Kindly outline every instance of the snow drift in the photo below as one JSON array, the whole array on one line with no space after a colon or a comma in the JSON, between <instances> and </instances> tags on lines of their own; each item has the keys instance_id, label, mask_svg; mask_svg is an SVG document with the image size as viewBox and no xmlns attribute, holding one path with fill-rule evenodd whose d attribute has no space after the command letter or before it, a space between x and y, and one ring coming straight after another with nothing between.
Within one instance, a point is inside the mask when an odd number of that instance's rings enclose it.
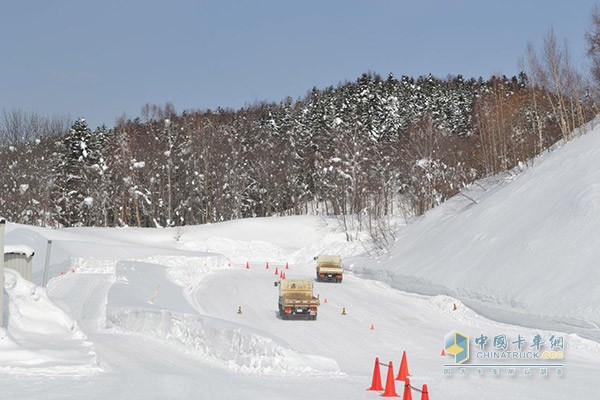
<instances>
[{"instance_id":1,"label":"snow drift","mask_svg":"<svg viewBox=\"0 0 600 400\"><path fill-rule=\"evenodd\" d=\"M0 368L4 370L21 371L38 369L43 368L45 372L59 371L80 372L89 372L97 367L96 356L92 345L79 328L76 321L65 313L48 298L46 290L23 279L17 272L10 269L5 269L5 279L4 328L0 328Z\"/></svg>"}]
</instances>

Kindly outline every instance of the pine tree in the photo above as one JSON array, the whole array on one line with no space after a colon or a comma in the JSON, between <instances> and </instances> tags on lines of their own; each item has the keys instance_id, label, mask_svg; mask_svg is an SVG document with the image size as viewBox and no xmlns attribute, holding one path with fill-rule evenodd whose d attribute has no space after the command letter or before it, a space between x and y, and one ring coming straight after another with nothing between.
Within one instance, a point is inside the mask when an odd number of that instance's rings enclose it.
<instances>
[{"instance_id":1,"label":"pine tree","mask_svg":"<svg viewBox=\"0 0 600 400\"><path fill-rule=\"evenodd\" d=\"M97 134L93 134L84 119L78 119L72 126L60 144L58 149L54 156L55 163L54 178L54 200L59 223L65 226L72 226L93 225L96 221L95 215L92 209L95 200L92 193L96 190L99 176L103 174L105 165L102 153L106 140L106 133L102 130ZM102 195L97 194L97 199Z\"/></svg>"}]
</instances>

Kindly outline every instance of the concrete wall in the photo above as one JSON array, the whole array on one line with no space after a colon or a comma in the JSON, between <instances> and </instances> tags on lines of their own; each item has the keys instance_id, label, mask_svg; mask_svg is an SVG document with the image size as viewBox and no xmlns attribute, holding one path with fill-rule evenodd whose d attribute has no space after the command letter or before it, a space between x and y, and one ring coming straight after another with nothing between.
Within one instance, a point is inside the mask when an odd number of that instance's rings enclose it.
<instances>
[{"instance_id":1,"label":"concrete wall","mask_svg":"<svg viewBox=\"0 0 600 400\"><path fill-rule=\"evenodd\" d=\"M4 257L0 257L0 327L4 326L3 322L4 320L3 316L4 302ZM4 243L5 223L4 219L0 218L0 250L4 255Z\"/></svg>"},{"instance_id":2,"label":"concrete wall","mask_svg":"<svg viewBox=\"0 0 600 400\"><path fill-rule=\"evenodd\" d=\"M28 256L24 254L10 253L4 255L4 268L8 268L16 270L25 280L32 281L32 256Z\"/></svg>"}]
</instances>

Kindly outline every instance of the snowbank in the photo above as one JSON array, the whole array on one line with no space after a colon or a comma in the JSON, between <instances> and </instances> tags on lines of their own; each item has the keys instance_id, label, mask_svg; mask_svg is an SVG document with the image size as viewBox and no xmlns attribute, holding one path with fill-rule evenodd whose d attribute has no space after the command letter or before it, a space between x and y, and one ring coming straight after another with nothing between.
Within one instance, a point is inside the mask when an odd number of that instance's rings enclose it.
<instances>
[{"instance_id":1,"label":"snowbank","mask_svg":"<svg viewBox=\"0 0 600 400\"><path fill-rule=\"evenodd\" d=\"M4 329L0 329L0 370L12 372L33 372L40 368L46 373L56 372L83 373L89 373L97 368L96 355L92 345L80 329L75 321L66 314L49 299L45 290L21 278L17 272L10 269L5 269L5 278Z\"/></svg>"},{"instance_id":2,"label":"snowbank","mask_svg":"<svg viewBox=\"0 0 600 400\"><path fill-rule=\"evenodd\" d=\"M320 356L302 354L280 344L264 332L257 332L247 327L217 319L188 314L183 314L166 310L135 309L128 307L109 309L108 320L108 327L121 332L133 332L151 336L155 338L169 340L182 345L187 351L206 358L230 370L241 372L276 376L299 375L341 375L339 367L334 360Z\"/></svg>"},{"instance_id":3,"label":"snowbank","mask_svg":"<svg viewBox=\"0 0 600 400\"><path fill-rule=\"evenodd\" d=\"M343 257L356 255L364 252L369 240L363 233L359 240L348 242L345 233L341 231L339 221L330 217L304 216L285 217L258 218L232 221L204 226L190 227L183 228L182 234L179 240L183 249L194 251L202 251L221 254L227 257L232 263L241 264L259 262L267 262L303 264L314 263L313 258L320 254L339 254Z\"/></svg>"}]
</instances>

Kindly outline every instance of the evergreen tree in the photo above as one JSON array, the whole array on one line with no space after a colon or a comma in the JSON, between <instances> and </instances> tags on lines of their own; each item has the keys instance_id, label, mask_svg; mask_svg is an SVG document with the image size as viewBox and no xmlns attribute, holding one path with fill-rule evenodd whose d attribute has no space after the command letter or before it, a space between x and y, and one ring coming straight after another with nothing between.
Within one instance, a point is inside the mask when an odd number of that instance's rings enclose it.
<instances>
[{"instance_id":1,"label":"evergreen tree","mask_svg":"<svg viewBox=\"0 0 600 400\"><path fill-rule=\"evenodd\" d=\"M84 119L79 119L73 124L68 133L61 142L57 151L54 155L55 164L54 183L54 200L59 223L65 226L93 225L96 221L92 209L95 200L93 194L97 187L98 179L103 174L105 165L102 153L106 140L106 133L102 130L97 134L93 134ZM96 194L98 199L100 194Z\"/></svg>"}]
</instances>

